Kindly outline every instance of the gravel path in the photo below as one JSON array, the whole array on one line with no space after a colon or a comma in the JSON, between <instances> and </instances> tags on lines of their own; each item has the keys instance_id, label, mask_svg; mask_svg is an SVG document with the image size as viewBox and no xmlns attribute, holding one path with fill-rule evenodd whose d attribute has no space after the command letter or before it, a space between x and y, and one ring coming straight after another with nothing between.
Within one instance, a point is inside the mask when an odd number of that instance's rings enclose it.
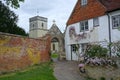
<instances>
[{"instance_id":1,"label":"gravel path","mask_svg":"<svg viewBox=\"0 0 120 80\"><path fill-rule=\"evenodd\" d=\"M73 61L57 61L59 62L55 62L54 65L55 65L54 72L55 77L59 80L84 80L80 75L78 68L78 66L77 62Z\"/></svg>"}]
</instances>

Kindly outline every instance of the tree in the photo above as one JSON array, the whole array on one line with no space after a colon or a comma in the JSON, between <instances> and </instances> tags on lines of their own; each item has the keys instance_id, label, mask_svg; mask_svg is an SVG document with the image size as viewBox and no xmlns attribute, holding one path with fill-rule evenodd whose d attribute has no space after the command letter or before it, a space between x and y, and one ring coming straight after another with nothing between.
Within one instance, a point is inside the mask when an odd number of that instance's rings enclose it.
<instances>
[{"instance_id":1,"label":"tree","mask_svg":"<svg viewBox=\"0 0 120 80\"><path fill-rule=\"evenodd\" d=\"M14 34L22 35L26 35L25 31L23 31L25 30L17 26L18 17L14 12L9 9L9 7L5 6L0 0L0 32L4 32Z\"/></svg>"},{"instance_id":2,"label":"tree","mask_svg":"<svg viewBox=\"0 0 120 80\"><path fill-rule=\"evenodd\" d=\"M5 31L10 29L8 28L11 28L18 25L16 25L16 24L18 20L18 16L16 16L16 14L12 11L8 8L10 7L5 6L0 0L0 28L2 29L0 29L3 33L4 31L7 32ZM8 31L8 32L9 32L10 31Z\"/></svg>"},{"instance_id":3,"label":"tree","mask_svg":"<svg viewBox=\"0 0 120 80\"><path fill-rule=\"evenodd\" d=\"M16 9L20 7L20 2L24 2L24 0L4 0L6 4L11 6L12 7Z\"/></svg>"},{"instance_id":4,"label":"tree","mask_svg":"<svg viewBox=\"0 0 120 80\"><path fill-rule=\"evenodd\" d=\"M23 28L19 27L14 27L12 33L12 34L23 35L24 36L28 36L28 35Z\"/></svg>"}]
</instances>

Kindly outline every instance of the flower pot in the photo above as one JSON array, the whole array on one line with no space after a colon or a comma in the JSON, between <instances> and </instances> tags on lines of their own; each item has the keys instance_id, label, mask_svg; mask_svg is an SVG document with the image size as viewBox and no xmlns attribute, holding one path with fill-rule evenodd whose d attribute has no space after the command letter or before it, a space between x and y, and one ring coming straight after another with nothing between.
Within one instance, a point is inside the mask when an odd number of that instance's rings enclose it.
<instances>
[{"instance_id":1,"label":"flower pot","mask_svg":"<svg viewBox=\"0 0 120 80\"><path fill-rule=\"evenodd\" d=\"M52 58L53 63L54 62L57 62L58 60L58 58Z\"/></svg>"}]
</instances>

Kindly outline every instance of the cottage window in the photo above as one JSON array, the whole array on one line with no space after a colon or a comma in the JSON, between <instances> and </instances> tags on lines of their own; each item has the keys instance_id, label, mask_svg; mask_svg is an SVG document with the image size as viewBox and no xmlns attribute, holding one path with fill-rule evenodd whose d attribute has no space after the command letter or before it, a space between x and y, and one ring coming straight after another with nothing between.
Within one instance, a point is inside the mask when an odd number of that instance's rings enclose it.
<instances>
[{"instance_id":1,"label":"cottage window","mask_svg":"<svg viewBox=\"0 0 120 80\"><path fill-rule=\"evenodd\" d=\"M81 22L80 23L80 31L83 32L84 31L88 31L88 21L83 21Z\"/></svg>"},{"instance_id":2,"label":"cottage window","mask_svg":"<svg viewBox=\"0 0 120 80\"><path fill-rule=\"evenodd\" d=\"M81 0L81 4L82 6L87 5L87 0Z\"/></svg>"},{"instance_id":3,"label":"cottage window","mask_svg":"<svg viewBox=\"0 0 120 80\"><path fill-rule=\"evenodd\" d=\"M116 28L120 27L120 15L114 15L116 16L112 16L112 25L113 29Z\"/></svg>"},{"instance_id":4,"label":"cottage window","mask_svg":"<svg viewBox=\"0 0 120 80\"><path fill-rule=\"evenodd\" d=\"M97 17L98 18L93 18L93 25L94 27L99 26L99 18Z\"/></svg>"}]
</instances>

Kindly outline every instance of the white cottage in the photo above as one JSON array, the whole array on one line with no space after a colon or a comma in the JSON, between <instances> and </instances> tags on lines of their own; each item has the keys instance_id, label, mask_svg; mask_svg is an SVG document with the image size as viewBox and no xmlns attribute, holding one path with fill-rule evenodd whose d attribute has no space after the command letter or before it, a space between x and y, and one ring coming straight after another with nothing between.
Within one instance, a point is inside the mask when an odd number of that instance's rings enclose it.
<instances>
[{"instance_id":1,"label":"white cottage","mask_svg":"<svg viewBox=\"0 0 120 80\"><path fill-rule=\"evenodd\" d=\"M75 46L77 43L80 47L79 50L79 54L84 51L85 45L89 43L99 42L100 43L106 45L106 43L115 42L120 40L120 29L119 31L120 25L120 0L77 0L77 2L67 22L67 25L65 33L65 41L66 59L69 60L78 60L78 57L76 53L75 52Z\"/></svg>"}]
</instances>

